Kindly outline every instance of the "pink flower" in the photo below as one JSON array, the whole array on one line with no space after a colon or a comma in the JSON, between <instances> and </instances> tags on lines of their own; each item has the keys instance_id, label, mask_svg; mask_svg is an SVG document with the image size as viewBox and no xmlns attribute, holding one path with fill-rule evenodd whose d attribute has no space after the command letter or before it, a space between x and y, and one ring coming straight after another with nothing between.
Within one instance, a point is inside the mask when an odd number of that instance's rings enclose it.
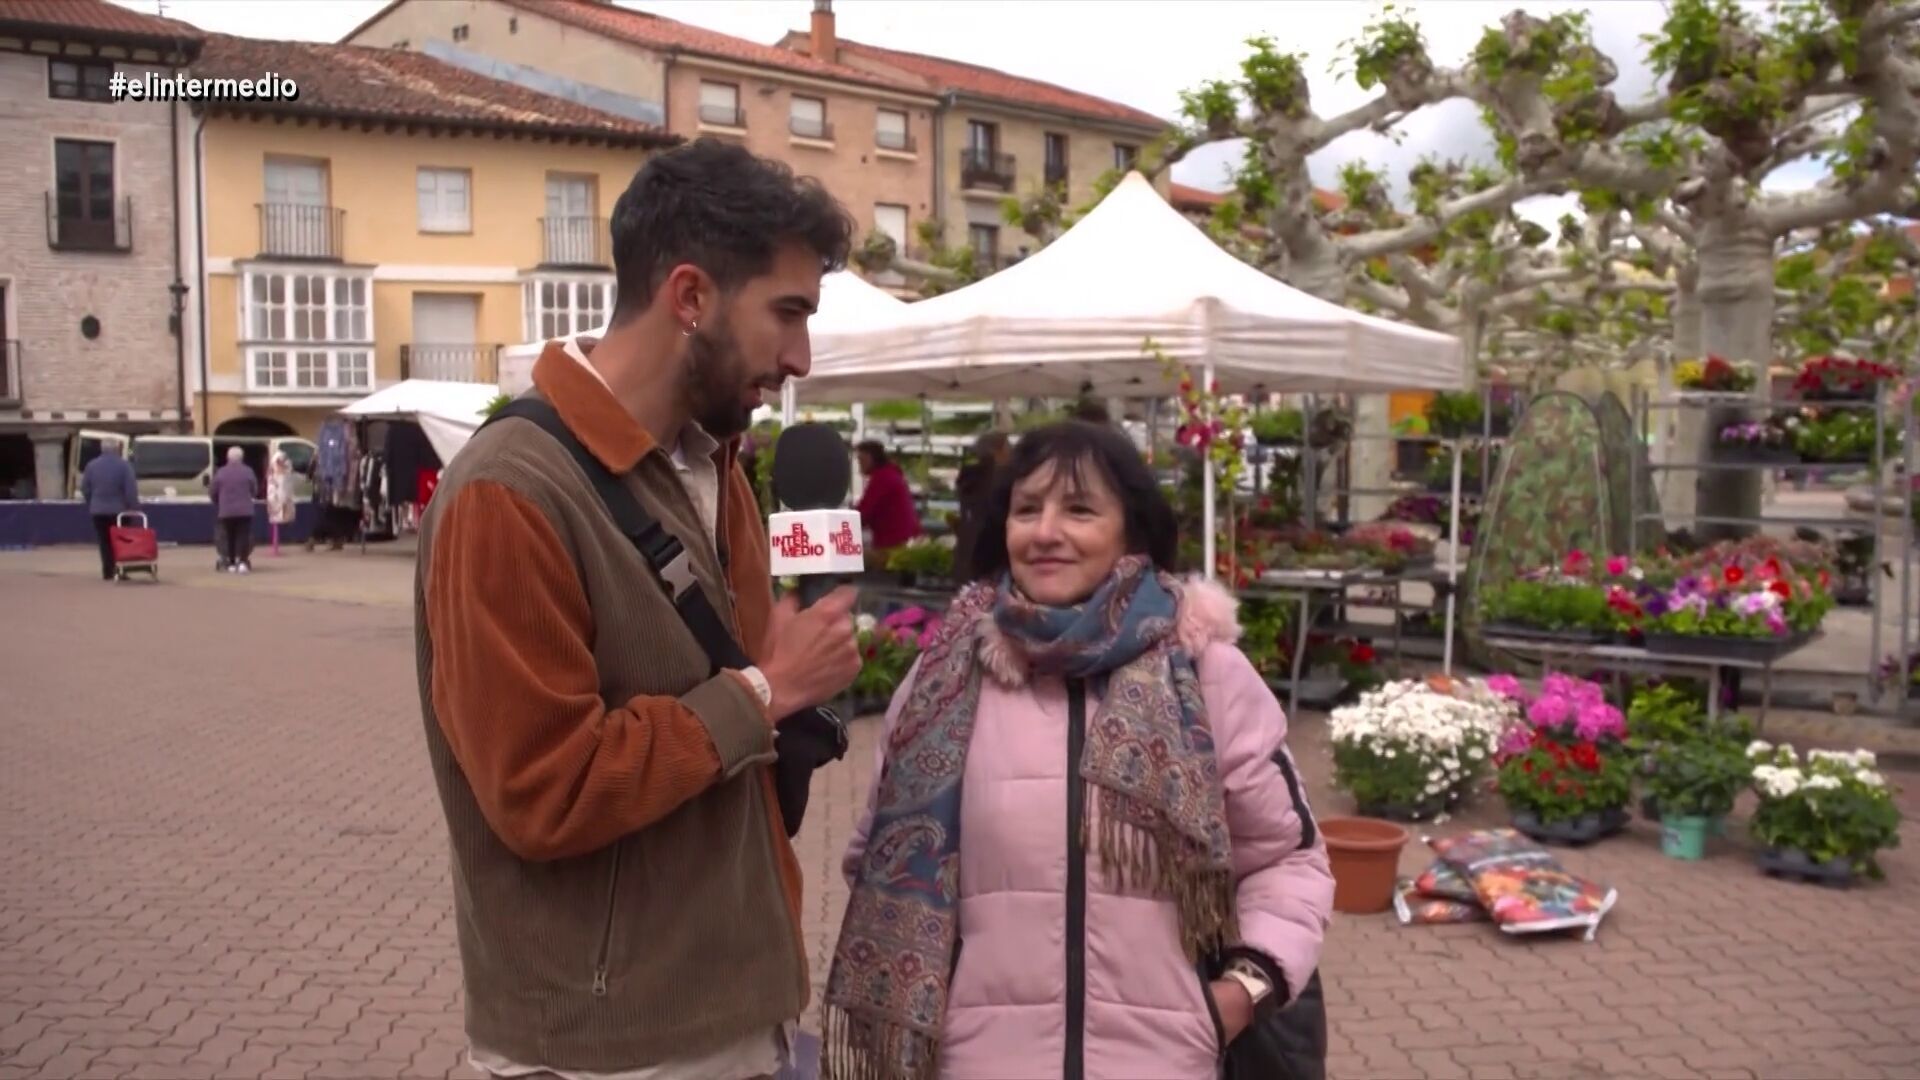
<instances>
[{"instance_id":1,"label":"pink flower","mask_svg":"<svg viewBox=\"0 0 1920 1080\"><path fill-rule=\"evenodd\" d=\"M1577 576L1585 573L1590 563L1589 556L1581 550L1575 549L1567 554L1563 562L1563 572L1570 576Z\"/></svg>"},{"instance_id":2,"label":"pink flower","mask_svg":"<svg viewBox=\"0 0 1920 1080\"><path fill-rule=\"evenodd\" d=\"M1496 674L1485 679L1487 687L1495 693L1514 701L1520 701L1524 699L1524 692L1517 678L1510 674Z\"/></svg>"},{"instance_id":3,"label":"pink flower","mask_svg":"<svg viewBox=\"0 0 1920 1080\"><path fill-rule=\"evenodd\" d=\"M927 610L919 606L912 606L890 614L881 620L881 625L890 628L905 628L919 626L928 616Z\"/></svg>"},{"instance_id":4,"label":"pink flower","mask_svg":"<svg viewBox=\"0 0 1920 1080\"><path fill-rule=\"evenodd\" d=\"M1626 573L1629 567L1629 560L1623 556L1616 555L1608 559L1606 566L1609 574L1613 576L1619 576Z\"/></svg>"},{"instance_id":5,"label":"pink flower","mask_svg":"<svg viewBox=\"0 0 1920 1080\"><path fill-rule=\"evenodd\" d=\"M1543 695L1529 706L1527 713L1529 719L1539 728L1554 728L1562 726L1573 716L1575 706L1569 698L1563 695Z\"/></svg>"}]
</instances>

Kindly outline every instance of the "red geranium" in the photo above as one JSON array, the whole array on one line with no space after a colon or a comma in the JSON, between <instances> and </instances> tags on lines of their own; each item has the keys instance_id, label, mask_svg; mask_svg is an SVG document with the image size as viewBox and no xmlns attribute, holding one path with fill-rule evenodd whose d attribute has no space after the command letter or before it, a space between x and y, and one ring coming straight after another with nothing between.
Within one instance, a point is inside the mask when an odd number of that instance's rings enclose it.
<instances>
[{"instance_id":1,"label":"red geranium","mask_svg":"<svg viewBox=\"0 0 1920 1080\"><path fill-rule=\"evenodd\" d=\"M1785 581L1777 579L1769 583L1768 589L1782 599L1790 599L1792 594L1791 588Z\"/></svg>"},{"instance_id":2,"label":"red geranium","mask_svg":"<svg viewBox=\"0 0 1920 1080\"><path fill-rule=\"evenodd\" d=\"M1729 564L1724 570L1723 577L1728 586L1737 586L1745 579L1745 571L1736 564Z\"/></svg>"},{"instance_id":3,"label":"red geranium","mask_svg":"<svg viewBox=\"0 0 1920 1080\"><path fill-rule=\"evenodd\" d=\"M1354 644L1349 653L1349 661L1355 665L1372 663L1376 656L1375 650L1368 644L1363 642Z\"/></svg>"}]
</instances>

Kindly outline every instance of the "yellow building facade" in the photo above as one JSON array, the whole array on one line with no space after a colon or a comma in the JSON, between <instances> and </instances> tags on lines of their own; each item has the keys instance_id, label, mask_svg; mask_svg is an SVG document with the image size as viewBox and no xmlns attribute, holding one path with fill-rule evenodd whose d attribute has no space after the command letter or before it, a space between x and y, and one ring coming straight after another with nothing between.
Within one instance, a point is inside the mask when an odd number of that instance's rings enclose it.
<instances>
[{"instance_id":1,"label":"yellow building facade","mask_svg":"<svg viewBox=\"0 0 1920 1080\"><path fill-rule=\"evenodd\" d=\"M423 70L442 84L481 79L507 110L519 104L522 123L433 115L460 85L436 102L394 102L407 118L379 117L344 93L330 115L314 117L304 81L299 111L262 109L207 114L201 134L205 345L195 411L204 432L313 435L323 420L354 400L406 378L496 383L498 354L505 345L599 327L611 312L614 284L608 225L611 209L651 150L672 140L633 121L609 117L607 133L595 139L572 104L456 69L417 54L343 46L247 42L283 47L331 64L346 60L405 68L412 87ZM544 130L523 122L528 103L561 115Z\"/></svg>"}]
</instances>

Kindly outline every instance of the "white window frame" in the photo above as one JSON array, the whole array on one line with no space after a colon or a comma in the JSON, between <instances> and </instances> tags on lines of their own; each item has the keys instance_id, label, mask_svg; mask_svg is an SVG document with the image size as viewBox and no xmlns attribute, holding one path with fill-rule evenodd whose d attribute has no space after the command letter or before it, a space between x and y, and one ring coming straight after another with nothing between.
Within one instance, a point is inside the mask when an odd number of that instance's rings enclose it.
<instances>
[{"instance_id":1,"label":"white window frame","mask_svg":"<svg viewBox=\"0 0 1920 1080\"><path fill-rule=\"evenodd\" d=\"M897 152L908 152L911 144L911 127L909 114L905 109L883 108L876 109L876 147ZM890 116L899 118L898 145L889 145L886 140L888 133L884 120Z\"/></svg>"},{"instance_id":2,"label":"white window frame","mask_svg":"<svg viewBox=\"0 0 1920 1080\"><path fill-rule=\"evenodd\" d=\"M1140 151L1139 145L1116 142L1113 145L1113 167L1117 170L1130 170L1138 166Z\"/></svg>"},{"instance_id":3,"label":"white window frame","mask_svg":"<svg viewBox=\"0 0 1920 1080\"><path fill-rule=\"evenodd\" d=\"M277 265L245 266L239 277L239 343L242 351L244 383L248 392L298 394L362 393L374 389L374 286L371 270ZM275 279L280 283L279 300L272 299Z\"/></svg>"},{"instance_id":4,"label":"white window frame","mask_svg":"<svg viewBox=\"0 0 1920 1080\"><path fill-rule=\"evenodd\" d=\"M614 300L615 279L613 275L544 274L525 278L523 285L524 340L543 341L568 337L605 326L611 314Z\"/></svg>"},{"instance_id":5,"label":"white window frame","mask_svg":"<svg viewBox=\"0 0 1920 1080\"><path fill-rule=\"evenodd\" d=\"M416 201L419 231L423 233L472 233L472 170L459 168L420 166L416 175ZM457 209L448 205L457 194L459 204Z\"/></svg>"},{"instance_id":6,"label":"white window frame","mask_svg":"<svg viewBox=\"0 0 1920 1080\"><path fill-rule=\"evenodd\" d=\"M737 83L702 79L699 85L699 95L697 99L697 111L700 122L713 126L732 128L744 123L741 88ZM729 112L728 119L706 119L709 108L717 110L724 109ZM726 92L726 102L709 101L709 90Z\"/></svg>"},{"instance_id":7,"label":"white window frame","mask_svg":"<svg viewBox=\"0 0 1920 1080\"><path fill-rule=\"evenodd\" d=\"M823 139L828 138L827 118L827 103L825 98L793 93L790 97L789 112L789 130L791 134L804 138ZM817 110L817 116L804 118L801 114L801 108L803 104ZM802 130L797 126L810 124L814 127L811 133Z\"/></svg>"}]
</instances>

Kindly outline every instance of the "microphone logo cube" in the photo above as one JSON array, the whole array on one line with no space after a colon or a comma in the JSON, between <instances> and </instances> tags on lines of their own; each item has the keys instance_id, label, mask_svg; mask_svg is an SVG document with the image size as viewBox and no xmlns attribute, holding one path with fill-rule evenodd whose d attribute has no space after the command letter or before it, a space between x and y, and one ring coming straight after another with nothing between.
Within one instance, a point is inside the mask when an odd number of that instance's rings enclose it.
<instances>
[{"instance_id":1,"label":"microphone logo cube","mask_svg":"<svg viewBox=\"0 0 1920 1080\"><path fill-rule=\"evenodd\" d=\"M771 574L775 577L858 573L865 569L864 552L858 511L836 509L784 512L771 515L769 525Z\"/></svg>"}]
</instances>

